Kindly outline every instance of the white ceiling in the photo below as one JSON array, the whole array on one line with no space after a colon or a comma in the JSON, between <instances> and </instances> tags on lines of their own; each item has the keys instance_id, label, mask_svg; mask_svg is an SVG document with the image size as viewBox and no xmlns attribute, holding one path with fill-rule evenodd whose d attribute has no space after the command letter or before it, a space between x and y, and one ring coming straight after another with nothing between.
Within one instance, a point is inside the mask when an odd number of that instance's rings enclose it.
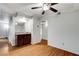
<instances>
[{"instance_id":1,"label":"white ceiling","mask_svg":"<svg viewBox=\"0 0 79 59\"><path fill-rule=\"evenodd\" d=\"M6 12L11 14L15 14L17 12L20 14L24 14L30 16L35 15L33 14L37 14L41 11L37 11L41 9L34 10L31 10L31 7L36 6L38 6L38 4L34 3L9 3L11 4L5 3L7 4L4 3L2 4L0 4L1 9L0 7L0 9Z\"/></svg>"},{"instance_id":2,"label":"white ceiling","mask_svg":"<svg viewBox=\"0 0 79 59\"><path fill-rule=\"evenodd\" d=\"M41 16L42 10L43 12L42 8L32 10L31 7L41 6L37 3L0 3L0 11L2 11L9 14L13 14L17 12L20 14L29 16L33 16L33 15L37 16ZM70 3L59 3L59 4L52 6L54 8L60 11L61 12L67 12L76 11L77 10L78 12L79 8L79 4L74 3L76 4ZM52 10L51 12L50 10L49 12L53 14Z\"/></svg>"}]
</instances>

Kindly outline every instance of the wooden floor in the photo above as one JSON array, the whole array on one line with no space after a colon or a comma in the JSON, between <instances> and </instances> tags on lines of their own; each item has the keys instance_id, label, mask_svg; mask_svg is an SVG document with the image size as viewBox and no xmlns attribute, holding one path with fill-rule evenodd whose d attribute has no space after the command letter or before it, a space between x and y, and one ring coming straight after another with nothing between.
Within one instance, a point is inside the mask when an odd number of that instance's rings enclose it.
<instances>
[{"instance_id":1,"label":"wooden floor","mask_svg":"<svg viewBox=\"0 0 79 59\"><path fill-rule=\"evenodd\" d=\"M18 48L17 46L16 49L10 50L9 53L10 56L76 56L76 54L71 53L57 48L53 47L47 45L47 41L45 40L41 40L43 41L34 45L28 45L21 47Z\"/></svg>"},{"instance_id":2,"label":"wooden floor","mask_svg":"<svg viewBox=\"0 0 79 59\"><path fill-rule=\"evenodd\" d=\"M0 39L0 56L8 55L8 40L6 39Z\"/></svg>"}]
</instances>

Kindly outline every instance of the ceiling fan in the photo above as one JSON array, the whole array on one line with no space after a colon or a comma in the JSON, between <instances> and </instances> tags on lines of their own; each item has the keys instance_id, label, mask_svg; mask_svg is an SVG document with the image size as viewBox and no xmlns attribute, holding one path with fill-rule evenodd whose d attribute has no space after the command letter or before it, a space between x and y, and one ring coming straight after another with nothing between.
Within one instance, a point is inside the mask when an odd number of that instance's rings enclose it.
<instances>
[{"instance_id":1,"label":"ceiling fan","mask_svg":"<svg viewBox=\"0 0 79 59\"><path fill-rule=\"evenodd\" d=\"M42 15L44 15L46 11L46 10L50 10L58 14L59 14L61 13L57 11L59 10L54 9L52 6L57 4L59 3L43 3L41 7L33 7L30 9L35 9L42 8L43 10Z\"/></svg>"}]
</instances>

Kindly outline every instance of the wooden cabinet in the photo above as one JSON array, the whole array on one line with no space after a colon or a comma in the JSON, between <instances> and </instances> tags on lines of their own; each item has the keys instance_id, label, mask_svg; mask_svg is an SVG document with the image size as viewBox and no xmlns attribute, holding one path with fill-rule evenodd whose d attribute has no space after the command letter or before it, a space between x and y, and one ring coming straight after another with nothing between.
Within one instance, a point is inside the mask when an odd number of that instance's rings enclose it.
<instances>
[{"instance_id":1,"label":"wooden cabinet","mask_svg":"<svg viewBox=\"0 0 79 59\"><path fill-rule=\"evenodd\" d=\"M18 34L20 35L16 35L16 46L20 46L28 44L31 44L31 34Z\"/></svg>"}]
</instances>

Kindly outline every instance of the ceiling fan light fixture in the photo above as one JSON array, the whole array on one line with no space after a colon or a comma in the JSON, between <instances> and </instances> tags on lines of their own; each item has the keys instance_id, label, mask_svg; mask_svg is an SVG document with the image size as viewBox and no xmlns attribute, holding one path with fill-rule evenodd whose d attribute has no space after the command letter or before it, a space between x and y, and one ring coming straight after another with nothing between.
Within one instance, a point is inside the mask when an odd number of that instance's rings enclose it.
<instances>
[{"instance_id":1,"label":"ceiling fan light fixture","mask_svg":"<svg viewBox=\"0 0 79 59\"><path fill-rule=\"evenodd\" d=\"M43 5L43 10L46 10L44 11L49 10L49 6L46 4Z\"/></svg>"}]
</instances>

